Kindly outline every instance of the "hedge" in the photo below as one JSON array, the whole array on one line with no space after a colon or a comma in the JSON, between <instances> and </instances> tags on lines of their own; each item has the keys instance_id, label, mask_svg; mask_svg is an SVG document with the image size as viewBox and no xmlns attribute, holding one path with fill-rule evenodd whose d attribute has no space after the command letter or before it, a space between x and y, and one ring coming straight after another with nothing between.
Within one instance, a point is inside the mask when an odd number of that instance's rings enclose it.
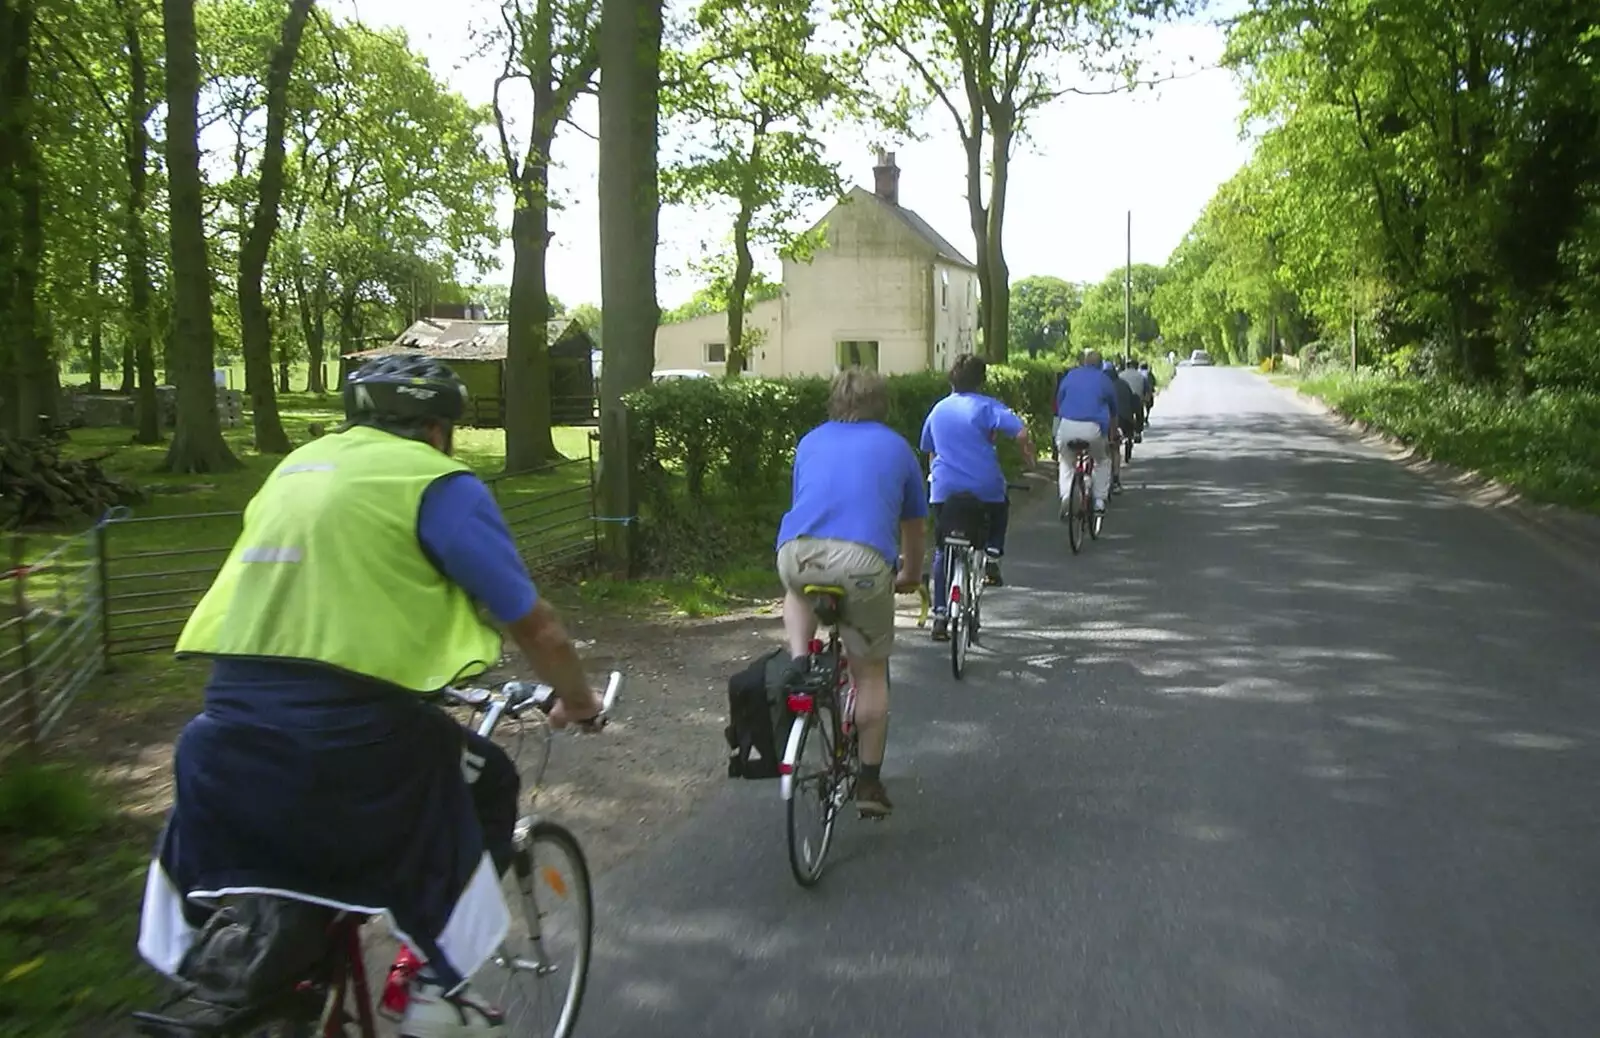
<instances>
[{"instance_id":1,"label":"hedge","mask_svg":"<svg viewBox=\"0 0 1600 1038\"><path fill-rule=\"evenodd\" d=\"M645 477L646 500L661 505L672 493L671 469L680 472L688 499L702 500L713 477L727 487L744 491L763 485L788 482L796 443L806 432L826 420L829 380L818 376L784 379L668 380L627 395L632 424L634 454ZM1016 363L989 367L987 391L1024 416L1037 443L1047 442L1058 368L1050 362L1023 360ZM889 377L889 424L916 446L926 413L949 392L947 373L930 371Z\"/></svg>"}]
</instances>

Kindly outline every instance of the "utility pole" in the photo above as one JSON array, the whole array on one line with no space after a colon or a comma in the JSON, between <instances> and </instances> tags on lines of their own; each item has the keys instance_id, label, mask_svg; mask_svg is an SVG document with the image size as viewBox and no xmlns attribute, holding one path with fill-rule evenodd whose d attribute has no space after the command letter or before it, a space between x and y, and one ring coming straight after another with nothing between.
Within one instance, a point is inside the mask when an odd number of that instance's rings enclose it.
<instances>
[{"instance_id":1,"label":"utility pole","mask_svg":"<svg viewBox=\"0 0 1600 1038\"><path fill-rule=\"evenodd\" d=\"M1127 214L1126 237L1125 292L1125 335L1123 360L1127 361L1131 356L1131 209Z\"/></svg>"}]
</instances>

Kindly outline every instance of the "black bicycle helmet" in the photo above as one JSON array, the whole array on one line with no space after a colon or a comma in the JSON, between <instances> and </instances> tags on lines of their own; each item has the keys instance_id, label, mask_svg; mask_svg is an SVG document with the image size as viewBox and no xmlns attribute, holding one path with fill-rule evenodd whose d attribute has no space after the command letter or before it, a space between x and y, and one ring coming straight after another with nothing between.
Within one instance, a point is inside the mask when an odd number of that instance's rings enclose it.
<instances>
[{"instance_id":1,"label":"black bicycle helmet","mask_svg":"<svg viewBox=\"0 0 1600 1038\"><path fill-rule=\"evenodd\" d=\"M409 352L388 355L371 360L349 375L343 388L343 397L347 421L351 424L368 424L397 431L418 429L429 420L452 423L464 414L467 397L467 387L448 365L423 353Z\"/></svg>"}]
</instances>

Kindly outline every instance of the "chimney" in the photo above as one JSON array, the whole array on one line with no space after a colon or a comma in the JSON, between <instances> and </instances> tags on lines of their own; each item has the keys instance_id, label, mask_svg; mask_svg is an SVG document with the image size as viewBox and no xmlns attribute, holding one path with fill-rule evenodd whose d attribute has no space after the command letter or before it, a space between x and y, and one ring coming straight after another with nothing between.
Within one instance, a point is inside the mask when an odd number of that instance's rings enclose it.
<instances>
[{"instance_id":1,"label":"chimney","mask_svg":"<svg viewBox=\"0 0 1600 1038\"><path fill-rule=\"evenodd\" d=\"M898 187L900 171L895 162L895 154L880 149L878 153L878 165L874 168L875 178L875 195L892 205L898 206Z\"/></svg>"}]
</instances>

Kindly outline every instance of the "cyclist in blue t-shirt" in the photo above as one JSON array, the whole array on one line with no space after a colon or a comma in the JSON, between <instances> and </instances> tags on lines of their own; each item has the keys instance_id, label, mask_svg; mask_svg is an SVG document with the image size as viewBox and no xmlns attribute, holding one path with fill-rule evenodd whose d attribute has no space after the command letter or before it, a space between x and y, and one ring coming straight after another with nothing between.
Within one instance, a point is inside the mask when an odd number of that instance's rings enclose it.
<instances>
[{"instance_id":1,"label":"cyclist in blue t-shirt","mask_svg":"<svg viewBox=\"0 0 1600 1038\"><path fill-rule=\"evenodd\" d=\"M1008 514L1006 480L994 447L997 434L1018 440L1027 466L1034 464L1034 447L1023 420L1002 402L981 393L986 381L987 363L981 356L966 354L955 359L949 377L953 392L934 406L924 421L919 448L931 458L931 499L936 531L942 530L941 519L947 518L946 509L957 498L982 505L987 531L986 583L997 586L1002 583L998 559L1003 553ZM933 562L935 586L933 640L946 640L949 636L945 606L948 590L943 548L936 547Z\"/></svg>"},{"instance_id":2,"label":"cyclist in blue t-shirt","mask_svg":"<svg viewBox=\"0 0 1600 1038\"><path fill-rule=\"evenodd\" d=\"M885 817L893 810L880 774L886 742L888 717L888 661L895 638L894 592L914 590L922 583L924 523L928 508L920 468L909 442L885 423L888 413L887 380L879 373L851 367L836 375L830 388L829 421L810 431L796 446L791 509L783 518L777 540L777 570L785 587L784 622L795 670L805 667L818 621L803 592L806 585L834 585L844 589L840 633L856 683L856 713L862 770L854 797L862 815Z\"/></svg>"}]
</instances>

